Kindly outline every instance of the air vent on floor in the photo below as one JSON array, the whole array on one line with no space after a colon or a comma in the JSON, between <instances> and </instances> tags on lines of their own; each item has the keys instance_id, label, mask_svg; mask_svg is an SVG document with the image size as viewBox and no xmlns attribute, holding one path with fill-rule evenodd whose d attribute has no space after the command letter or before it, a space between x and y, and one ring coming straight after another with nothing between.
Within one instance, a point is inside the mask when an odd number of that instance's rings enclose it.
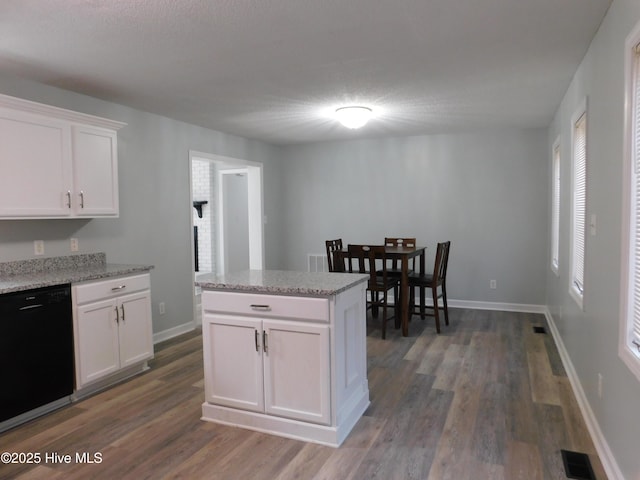
<instances>
[{"instance_id":1,"label":"air vent on floor","mask_svg":"<svg viewBox=\"0 0 640 480\"><path fill-rule=\"evenodd\" d=\"M543 326L534 326L533 329L534 333L541 334L545 334L547 333L545 327Z\"/></svg>"},{"instance_id":2,"label":"air vent on floor","mask_svg":"<svg viewBox=\"0 0 640 480\"><path fill-rule=\"evenodd\" d=\"M562 457L566 475L568 478L580 480L596 480L588 455L584 453L574 452L565 450L561 450Z\"/></svg>"}]
</instances>

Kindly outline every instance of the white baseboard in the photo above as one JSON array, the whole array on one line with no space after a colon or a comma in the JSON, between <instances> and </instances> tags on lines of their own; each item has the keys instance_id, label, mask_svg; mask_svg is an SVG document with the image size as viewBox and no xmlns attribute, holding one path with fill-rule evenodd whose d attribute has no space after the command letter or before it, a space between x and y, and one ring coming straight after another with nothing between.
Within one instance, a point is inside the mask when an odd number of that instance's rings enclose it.
<instances>
[{"instance_id":1,"label":"white baseboard","mask_svg":"<svg viewBox=\"0 0 640 480\"><path fill-rule=\"evenodd\" d=\"M566 349L549 309L545 307L544 313L550 328L551 332L577 401L582 414L608 478L611 480L624 480L624 477L602 432L585 394L570 357Z\"/></svg>"},{"instance_id":2,"label":"white baseboard","mask_svg":"<svg viewBox=\"0 0 640 480\"><path fill-rule=\"evenodd\" d=\"M498 302L472 301L464 300L448 299L448 306L454 308L460 308L484 310L506 311L513 312L534 313L545 314L547 311L546 305L508 303ZM428 294L425 303L426 308L432 308L433 302L430 294ZM390 303L396 304L392 294L390 294ZM416 298L416 302L418 302L418 298Z\"/></svg>"},{"instance_id":3,"label":"white baseboard","mask_svg":"<svg viewBox=\"0 0 640 480\"><path fill-rule=\"evenodd\" d=\"M194 330L195 326L193 321L176 326L153 334L153 343L156 344L160 342L165 341L172 338L180 335Z\"/></svg>"}]
</instances>

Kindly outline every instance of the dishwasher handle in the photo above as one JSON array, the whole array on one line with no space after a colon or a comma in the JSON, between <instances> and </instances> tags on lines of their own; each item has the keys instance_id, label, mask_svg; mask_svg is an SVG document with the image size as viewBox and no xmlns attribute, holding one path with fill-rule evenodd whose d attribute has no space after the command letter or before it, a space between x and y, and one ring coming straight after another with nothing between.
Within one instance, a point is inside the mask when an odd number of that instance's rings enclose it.
<instances>
[{"instance_id":1,"label":"dishwasher handle","mask_svg":"<svg viewBox=\"0 0 640 480\"><path fill-rule=\"evenodd\" d=\"M35 304L31 305L25 306L19 308L19 311L26 311L43 307L43 305L41 304Z\"/></svg>"}]
</instances>

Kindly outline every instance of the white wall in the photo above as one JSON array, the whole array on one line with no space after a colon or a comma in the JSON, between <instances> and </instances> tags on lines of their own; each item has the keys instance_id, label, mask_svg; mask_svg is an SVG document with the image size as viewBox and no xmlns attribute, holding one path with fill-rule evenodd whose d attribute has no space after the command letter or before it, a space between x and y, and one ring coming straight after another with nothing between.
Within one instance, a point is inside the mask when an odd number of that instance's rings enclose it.
<instances>
[{"instance_id":1,"label":"white wall","mask_svg":"<svg viewBox=\"0 0 640 480\"><path fill-rule=\"evenodd\" d=\"M282 182L284 199L282 220L285 234L281 239L286 250L285 267L304 271L308 254L325 252L324 240L341 237L345 243L382 243L385 236L416 236L419 244L428 246L428 258L433 258L437 241L452 240L447 293L451 299L543 305L545 297L545 281L548 183L547 172L546 129L508 130L472 134L440 135L351 141L284 147ZM497 290L489 290L489 279L497 280Z\"/></svg>"},{"instance_id":2,"label":"white wall","mask_svg":"<svg viewBox=\"0 0 640 480\"><path fill-rule=\"evenodd\" d=\"M112 103L0 74L0 93L121 121L129 124L118 132L120 217L115 219L71 220L32 220L0 221L0 262L33 258L33 240L45 240L45 256L70 255L69 237L79 238L80 253L105 252L109 263L153 264L156 268L151 272L154 334L193 321L191 235L190 218L193 210L189 192L189 149L264 163L265 213L270 220L265 233L267 267L278 267L280 260L279 244L271 240L279 233L279 149L261 142L249 140L198 127ZM166 314L160 317L157 308L158 302L166 302Z\"/></svg>"},{"instance_id":3,"label":"white wall","mask_svg":"<svg viewBox=\"0 0 640 480\"><path fill-rule=\"evenodd\" d=\"M625 478L631 480L640 479L640 460L638 442L640 417L637 413L640 402L640 384L618 357L619 308L622 188L624 87L624 41L636 22L640 21L640 3L636 0L614 0L612 5L559 107L549 131L547 155L551 172L551 144L560 134L561 144L561 197L560 276L547 270L547 302L579 380L587 401L604 438ZM569 294L569 276L571 141L571 117L584 97L588 98L587 166L587 217L597 214L597 236L587 235L585 278L584 311L580 310ZM597 396L597 374L603 374L603 399Z\"/></svg>"}]
</instances>

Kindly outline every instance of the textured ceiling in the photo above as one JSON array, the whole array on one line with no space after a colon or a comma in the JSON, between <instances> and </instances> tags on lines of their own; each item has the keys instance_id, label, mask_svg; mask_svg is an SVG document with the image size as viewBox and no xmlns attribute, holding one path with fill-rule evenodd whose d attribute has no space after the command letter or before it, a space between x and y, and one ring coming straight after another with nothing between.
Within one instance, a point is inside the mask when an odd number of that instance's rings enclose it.
<instances>
[{"instance_id":1,"label":"textured ceiling","mask_svg":"<svg viewBox=\"0 0 640 480\"><path fill-rule=\"evenodd\" d=\"M395 136L464 131L487 127L547 127L608 8L611 0L0 0L0 71L229 133L279 144L289 144L366 137ZM362 130L350 131L337 124L330 115L337 107L353 103L371 105L377 116Z\"/></svg>"}]
</instances>

